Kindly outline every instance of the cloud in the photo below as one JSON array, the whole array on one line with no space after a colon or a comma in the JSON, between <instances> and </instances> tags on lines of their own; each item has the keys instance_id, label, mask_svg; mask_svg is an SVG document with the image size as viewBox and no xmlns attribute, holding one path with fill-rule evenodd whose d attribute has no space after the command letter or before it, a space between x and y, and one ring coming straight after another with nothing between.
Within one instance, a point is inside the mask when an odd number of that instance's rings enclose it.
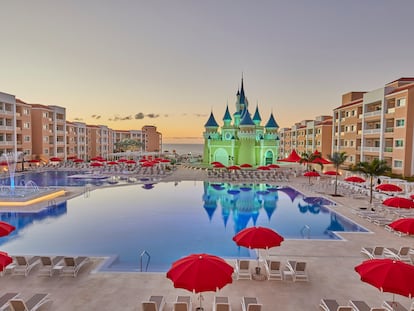
<instances>
[{"instance_id":1,"label":"cloud","mask_svg":"<svg viewBox=\"0 0 414 311\"><path fill-rule=\"evenodd\" d=\"M157 118L160 116L157 114L151 113L146 115L148 116L146 117L151 118Z\"/></svg>"},{"instance_id":2,"label":"cloud","mask_svg":"<svg viewBox=\"0 0 414 311\"><path fill-rule=\"evenodd\" d=\"M101 115L95 115L95 114L91 116L93 119L99 120L101 117Z\"/></svg>"},{"instance_id":3,"label":"cloud","mask_svg":"<svg viewBox=\"0 0 414 311\"><path fill-rule=\"evenodd\" d=\"M77 121L83 121L83 118L77 117L75 117L74 120Z\"/></svg>"},{"instance_id":4,"label":"cloud","mask_svg":"<svg viewBox=\"0 0 414 311\"><path fill-rule=\"evenodd\" d=\"M206 114L194 113L194 116L199 117L206 117L209 115Z\"/></svg>"},{"instance_id":5,"label":"cloud","mask_svg":"<svg viewBox=\"0 0 414 311\"><path fill-rule=\"evenodd\" d=\"M135 115L135 119L139 120L144 118L146 116L141 112L136 114Z\"/></svg>"}]
</instances>

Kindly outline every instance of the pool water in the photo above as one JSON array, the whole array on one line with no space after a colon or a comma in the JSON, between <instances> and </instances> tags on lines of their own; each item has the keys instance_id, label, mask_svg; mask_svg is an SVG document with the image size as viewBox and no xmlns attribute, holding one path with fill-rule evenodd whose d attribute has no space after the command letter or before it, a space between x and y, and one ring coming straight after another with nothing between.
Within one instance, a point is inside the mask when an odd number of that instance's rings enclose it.
<instances>
[{"instance_id":1,"label":"pool water","mask_svg":"<svg viewBox=\"0 0 414 311\"><path fill-rule=\"evenodd\" d=\"M117 259L110 268L114 270L138 270L140 263L140 254L145 251L150 255L149 271L167 271L172 262L191 253L204 252L227 258L246 257L253 257L255 253L243 247L239 247L232 241L232 237L243 228L254 226L271 227L287 239L341 239L333 232L338 231L349 231L362 232L367 231L348 219L337 214L322 204L330 204L334 208L333 202L324 198L307 198L292 188L281 188L263 184L224 184L196 181L187 181L176 183L159 183L147 188L141 184L94 190L87 196L80 196L36 214L30 213L0 213L0 219L16 226L16 230L9 236L0 238L0 249L11 254L50 254L106 256L117 256Z\"/></svg>"}]
</instances>

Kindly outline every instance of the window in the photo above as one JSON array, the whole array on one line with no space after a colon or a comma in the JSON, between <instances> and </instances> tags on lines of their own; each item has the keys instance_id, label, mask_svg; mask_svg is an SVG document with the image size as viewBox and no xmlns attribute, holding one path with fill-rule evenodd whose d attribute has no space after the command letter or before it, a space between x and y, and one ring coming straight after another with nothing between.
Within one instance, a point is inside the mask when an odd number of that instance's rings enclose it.
<instances>
[{"instance_id":1,"label":"window","mask_svg":"<svg viewBox=\"0 0 414 311\"><path fill-rule=\"evenodd\" d=\"M29 135L25 135L24 137L24 141L26 142L30 142L31 141L31 137Z\"/></svg>"},{"instance_id":2,"label":"window","mask_svg":"<svg viewBox=\"0 0 414 311\"><path fill-rule=\"evenodd\" d=\"M395 124L397 124L394 126L399 127L404 127L405 125L405 119L397 119Z\"/></svg>"},{"instance_id":3,"label":"window","mask_svg":"<svg viewBox=\"0 0 414 311\"><path fill-rule=\"evenodd\" d=\"M44 142L49 142L49 137L48 136L44 136L43 139Z\"/></svg>"},{"instance_id":4,"label":"window","mask_svg":"<svg viewBox=\"0 0 414 311\"><path fill-rule=\"evenodd\" d=\"M350 140L350 146L353 147L354 145L354 140Z\"/></svg>"},{"instance_id":5,"label":"window","mask_svg":"<svg viewBox=\"0 0 414 311\"><path fill-rule=\"evenodd\" d=\"M30 122L24 122L23 124L23 128L28 129L30 129Z\"/></svg>"},{"instance_id":6,"label":"window","mask_svg":"<svg viewBox=\"0 0 414 311\"><path fill-rule=\"evenodd\" d=\"M404 143L402 139L396 139L394 144L396 148L400 148L404 147Z\"/></svg>"},{"instance_id":7,"label":"window","mask_svg":"<svg viewBox=\"0 0 414 311\"><path fill-rule=\"evenodd\" d=\"M49 152L49 150L48 149L44 149L44 154L48 154Z\"/></svg>"},{"instance_id":8,"label":"window","mask_svg":"<svg viewBox=\"0 0 414 311\"><path fill-rule=\"evenodd\" d=\"M398 100L397 98L396 105L398 107L404 107L406 103L406 99L404 98L399 98Z\"/></svg>"},{"instance_id":9,"label":"window","mask_svg":"<svg viewBox=\"0 0 414 311\"><path fill-rule=\"evenodd\" d=\"M351 112L351 116L355 116L355 112L356 114L355 110L352 110Z\"/></svg>"},{"instance_id":10,"label":"window","mask_svg":"<svg viewBox=\"0 0 414 311\"><path fill-rule=\"evenodd\" d=\"M403 161L399 160L394 160L393 162L393 166L396 168L402 168L403 164Z\"/></svg>"},{"instance_id":11,"label":"window","mask_svg":"<svg viewBox=\"0 0 414 311\"><path fill-rule=\"evenodd\" d=\"M28 108L24 108L23 110L23 114L26 115L30 115L30 110Z\"/></svg>"}]
</instances>

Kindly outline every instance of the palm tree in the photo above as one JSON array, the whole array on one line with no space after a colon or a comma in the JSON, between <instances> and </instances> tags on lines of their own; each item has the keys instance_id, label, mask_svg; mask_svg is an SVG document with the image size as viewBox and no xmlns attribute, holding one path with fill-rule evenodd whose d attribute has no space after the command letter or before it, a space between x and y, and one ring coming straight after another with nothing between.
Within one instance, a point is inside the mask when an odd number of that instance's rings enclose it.
<instances>
[{"instance_id":1,"label":"palm tree","mask_svg":"<svg viewBox=\"0 0 414 311\"><path fill-rule=\"evenodd\" d=\"M339 167L346 161L347 157L346 152L335 152L331 155L328 155L328 159L334 164L336 170L335 183L335 187L334 196L337 196L337 184L339 171Z\"/></svg>"},{"instance_id":2,"label":"palm tree","mask_svg":"<svg viewBox=\"0 0 414 311\"><path fill-rule=\"evenodd\" d=\"M375 176L379 176L391 170L391 168L386 164L388 163L384 160L379 160L377 157L370 162L361 162L357 163L355 168L353 170L361 172L368 178L369 176L370 182L370 205L372 202L373 192L374 178Z\"/></svg>"},{"instance_id":3,"label":"palm tree","mask_svg":"<svg viewBox=\"0 0 414 311\"><path fill-rule=\"evenodd\" d=\"M301 158L299 161L300 164L306 163L307 167L307 171L310 171L310 166L315 159L320 158L321 158L321 154L319 153L305 152L301 154ZM319 162L316 164L318 164L322 167L320 168L323 169L323 164Z\"/></svg>"}]
</instances>

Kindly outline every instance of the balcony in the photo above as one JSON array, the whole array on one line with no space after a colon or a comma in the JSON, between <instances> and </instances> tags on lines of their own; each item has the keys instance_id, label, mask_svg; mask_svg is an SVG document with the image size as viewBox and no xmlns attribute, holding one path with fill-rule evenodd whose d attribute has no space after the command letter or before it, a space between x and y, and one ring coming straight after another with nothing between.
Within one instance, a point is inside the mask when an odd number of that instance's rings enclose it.
<instances>
[{"instance_id":1,"label":"balcony","mask_svg":"<svg viewBox=\"0 0 414 311\"><path fill-rule=\"evenodd\" d=\"M388 115L390 113L395 113L395 108L390 108L388 109L387 110Z\"/></svg>"},{"instance_id":2,"label":"balcony","mask_svg":"<svg viewBox=\"0 0 414 311\"><path fill-rule=\"evenodd\" d=\"M365 131L364 129L364 133L365 135L374 134L380 134L381 130L382 129L366 129Z\"/></svg>"},{"instance_id":3,"label":"balcony","mask_svg":"<svg viewBox=\"0 0 414 311\"><path fill-rule=\"evenodd\" d=\"M372 117L380 116L382 112L381 110L374 110L376 111L365 112L364 114L365 118Z\"/></svg>"},{"instance_id":4,"label":"balcony","mask_svg":"<svg viewBox=\"0 0 414 311\"><path fill-rule=\"evenodd\" d=\"M393 152L393 147L385 147L384 150L384 152Z\"/></svg>"},{"instance_id":5,"label":"balcony","mask_svg":"<svg viewBox=\"0 0 414 311\"><path fill-rule=\"evenodd\" d=\"M385 130L386 133L393 133L394 132L394 128L392 127L387 127Z\"/></svg>"},{"instance_id":6,"label":"balcony","mask_svg":"<svg viewBox=\"0 0 414 311\"><path fill-rule=\"evenodd\" d=\"M6 126L2 125L4 126L0 126L0 130L8 130L13 131L14 129L14 127L12 126Z\"/></svg>"},{"instance_id":7,"label":"balcony","mask_svg":"<svg viewBox=\"0 0 414 311\"><path fill-rule=\"evenodd\" d=\"M378 153L380 152L380 148L378 147L363 147L365 148L360 148L360 150L362 150L364 152L369 152Z\"/></svg>"},{"instance_id":8,"label":"balcony","mask_svg":"<svg viewBox=\"0 0 414 311\"><path fill-rule=\"evenodd\" d=\"M4 146L5 145L9 146L10 145L14 145L14 141L10 140L10 141L5 140L7 141L0 141L0 145Z\"/></svg>"}]
</instances>

